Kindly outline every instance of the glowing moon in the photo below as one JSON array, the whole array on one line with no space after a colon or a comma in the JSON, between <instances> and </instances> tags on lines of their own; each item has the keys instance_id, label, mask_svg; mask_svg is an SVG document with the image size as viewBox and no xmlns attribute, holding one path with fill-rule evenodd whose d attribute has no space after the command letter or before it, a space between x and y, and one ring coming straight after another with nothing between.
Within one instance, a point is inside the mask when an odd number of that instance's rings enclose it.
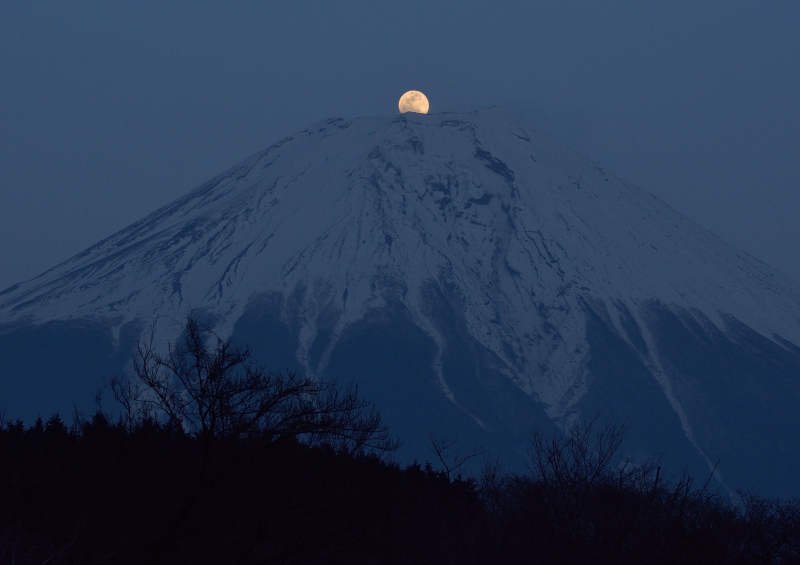
<instances>
[{"instance_id":1,"label":"glowing moon","mask_svg":"<svg viewBox=\"0 0 800 565\"><path fill-rule=\"evenodd\" d=\"M429 102L426 96L421 92L412 90L403 94L399 101L399 109L401 113L412 112L424 114L427 114L429 107Z\"/></svg>"}]
</instances>

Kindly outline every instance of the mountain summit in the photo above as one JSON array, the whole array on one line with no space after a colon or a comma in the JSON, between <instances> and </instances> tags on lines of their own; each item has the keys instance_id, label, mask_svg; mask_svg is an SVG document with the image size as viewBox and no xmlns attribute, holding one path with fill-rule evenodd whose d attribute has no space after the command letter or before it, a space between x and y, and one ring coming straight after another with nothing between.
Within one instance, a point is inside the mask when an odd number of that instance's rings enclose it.
<instances>
[{"instance_id":1,"label":"mountain summit","mask_svg":"<svg viewBox=\"0 0 800 565\"><path fill-rule=\"evenodd\" d=\"M510 457L522 451L531 427L562 428L581 417L628 423L627 451L633 457L662 454L674 468L705 472L719 460L720 477L730 486L798 496L800 480L800 293L794 283L700 227L648 193L631 186L496 109L470 113L327 120L278 143L163 208L34 279L0 292L0 407L44 410L91 395L101 375L121 370L142 327L157 316L166 321L164 337L188 311L200 312L218 333L249 344L267 367L295 369L319 378L354 379L406 443L405 457L430 458L424 447L429 429L502 448Z\"/></svg>"}]
</instances>

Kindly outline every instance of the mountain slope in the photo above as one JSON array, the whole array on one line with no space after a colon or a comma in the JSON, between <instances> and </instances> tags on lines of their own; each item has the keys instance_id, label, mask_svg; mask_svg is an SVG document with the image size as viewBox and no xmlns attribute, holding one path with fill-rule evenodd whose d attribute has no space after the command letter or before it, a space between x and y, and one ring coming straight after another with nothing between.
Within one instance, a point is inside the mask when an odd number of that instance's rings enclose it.
<instances>
[{"instance_id":1,"label":"mountain slope","mask_svg":"<svg viewBox=\"0 0 800 565\"><path fill-rule=\"evenodd\" d=\"M564 426L576 418L600 415L631 424L630 454L651 454L655 437L673 460L698 470L720 458L727 482L744 488L782 482L775 492L785 492L800 475L796 407L800 399L800 297L795 284L686 219L656 198L609 175L593 164L494 109L475 113L330 120L292 136L44 274L0 293L0 319L6 339L56 324L95 324L110 331L115 344L109 360L130 345L138 327L158 315L173 320L199 308L219 332L250 343L265 362L300 369L313 376L358 379L409 443L408 456L423 457L426 429L437 427L517 451L531 426ZM782 465L782 475L776 480L767 465Z\"/></svg>"}]
</instances>

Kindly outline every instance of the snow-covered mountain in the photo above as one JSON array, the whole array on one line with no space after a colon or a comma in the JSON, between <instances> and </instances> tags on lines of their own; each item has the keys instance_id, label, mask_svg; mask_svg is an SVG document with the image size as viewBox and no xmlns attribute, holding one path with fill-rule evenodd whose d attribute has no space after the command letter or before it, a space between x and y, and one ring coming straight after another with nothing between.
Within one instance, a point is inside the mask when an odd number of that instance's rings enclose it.
<instances>
[{"instance_id":1,"label":"snow-covered mountain","mask_svg":"<svg viewBox=\"0 0 800 565\"><path fill-rule=\"evenodd\" d=\"M395 432L406 440L406 456L422 458L428 429L502 447L508 454L519 451L532 426L562 427L580 417L628 422L631 431L626 448L632 456L662 453L673 466L706 473L716 460L728 486L800 495L800 293L796 284L690 221L655 197L616 178L584 158L515 121L499 109L468 113L329 120L280 142L170 204L36 278L0 292L0 406L39 405L91 395L100 375L121 370L142 325L160 315L166 340L190 310L201 311L218 333L248 342L266 365L298 369L320 378L356 379L363 395L375 399Z\"/></svg>"}]
</instances>

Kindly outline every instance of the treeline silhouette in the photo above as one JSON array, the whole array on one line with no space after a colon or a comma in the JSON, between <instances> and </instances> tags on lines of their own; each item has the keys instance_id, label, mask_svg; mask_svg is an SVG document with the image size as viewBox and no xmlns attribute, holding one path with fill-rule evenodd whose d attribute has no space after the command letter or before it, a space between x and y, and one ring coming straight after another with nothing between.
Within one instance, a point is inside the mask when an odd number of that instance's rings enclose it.
<instances>
[{"instance_id":1,"label":"treeline silhouette","mask_svg":"<svg viewBox=\"0 0 800 565\"><path fill-rule=\"evenodd\" d=\"M317 383L290 373L271 373L251 364L248 349L233 346L190 318L178 342L159 355L152 330L149 341L141 342L135 357L136 380L115 379L111 385L123 409L117 417L100 410L88 419L76 415L68 426L57 414L28 428L21 421L0 423L0 563L197 563L365 564L458 563L800 563L800 502L768 499L742 492L739 504L685 474L670 480L657 464L620 463L616 457L626 429L621 426L576 425L563 437L531 436L528 473L508 473L499 463L486 461L480 474L472 478L457 473L464 458L448 452L448 443L431 440L441 468L417 464L401 467L387 456L397 445L372 405L359 399L355 388Z\"/></svg>"}]
</instances>

